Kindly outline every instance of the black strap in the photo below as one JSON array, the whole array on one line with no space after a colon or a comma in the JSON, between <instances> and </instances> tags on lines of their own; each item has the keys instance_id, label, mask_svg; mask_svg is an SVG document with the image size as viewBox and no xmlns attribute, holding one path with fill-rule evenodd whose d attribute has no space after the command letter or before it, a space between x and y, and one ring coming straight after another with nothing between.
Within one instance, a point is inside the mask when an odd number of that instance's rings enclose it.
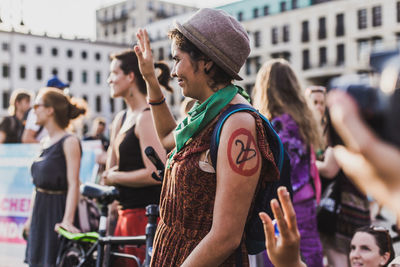
<instances>
[{"instance_id":1,"label":"black strap","mask_svg":"<svg viewBox=\"0 0 400 267\"><path fill-rule=\"evenodd\" d=\"M235 251L235 263L236 267L241 267L243 266L243 262L241 249L241 245L239 245L239 246Z\"/></svg>"}]
</instances>

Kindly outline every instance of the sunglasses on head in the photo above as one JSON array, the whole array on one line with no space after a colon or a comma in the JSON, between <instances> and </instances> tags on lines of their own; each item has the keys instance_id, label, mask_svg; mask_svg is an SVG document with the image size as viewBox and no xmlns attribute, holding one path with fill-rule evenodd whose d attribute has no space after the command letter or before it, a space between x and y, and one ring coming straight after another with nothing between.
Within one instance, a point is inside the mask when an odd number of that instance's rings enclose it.
<instances>
[{"instance_id":1,"label":"sunglasses on head","mask_svg":"<svg viewBox=\"0 0 400 267\"><path fill-rule=\"evenodd\" d=\"M307 90L309 94L318 92L322 93L326 93L326 87L322 86L309 86L311 87L307 87L306 90L306 92Z\"/></svg>"},{"instance_id":2,"label":"sunglasses on head","mask_svg":"<svg viewBox=\"0 0 400 267\"><path fill-rule=\"evenodd\" d=\"M387 251L391 253L391 251L390 246L392 242L391 241L391 237L389 233L389 230L382 226L376 226L372 225L371 224L370 229L376 232L380 232L385 233L387 246Z\"/></svg>"}]
</instances>

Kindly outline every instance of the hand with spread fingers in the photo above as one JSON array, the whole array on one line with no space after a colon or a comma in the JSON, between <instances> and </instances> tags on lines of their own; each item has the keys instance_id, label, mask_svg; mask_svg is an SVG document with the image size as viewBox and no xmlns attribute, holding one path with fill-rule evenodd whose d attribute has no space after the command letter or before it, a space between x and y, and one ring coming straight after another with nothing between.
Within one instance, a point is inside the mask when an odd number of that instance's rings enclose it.
<instances>
[{"instance_id":1,"label":"hand with spread fingers","mask_svg":"<svg viewBox=\"0 0 400 267\"><path fill-rule=\"evenodd\" d=\"M343 140L345 146L335 146L334 151L335 157L343 170L355 183L355 184L365 192L371 195L380 203L386 205L398 214L400 214L400 184L399 174L400 172L400 150L397 148L379 139L365 123L362 119L354 99L346 93L338 90L334 90L328 94L328 102L332 123L338 133Z\"/></svg>"},{"instance_id":2,"label":"hand with spread fingers","mask_svg":"<svg viewBox=\"0 0 400 267\"><path fill-rule=\"evenodd\" d=\"M307 267L301 260L300 251L300 234L297 227L296 216L288 191L285 187L280 187L278 190L278 195L282 208L276 199L271 201L271 207L277 223L280 234L276 237L275 233L274 226L270 217L266 213L262 212L259 215L263 223L266 240L266 247L269 258L275 267L285 267L289 266L296 267Z\"/></svg>"},{"instance_id":3,"label":"hand with spread fingers","mask_svg":"<svg viewBox=\"0 0 400 267\"><path fill-rule=\"evenodd\" d=\"M136 35L138 39L137 45L134 46L134 50L138 58L140 71L142 74L144 79L147 81L151 79L156 77L153 57L150 45L150 40L147 31L144 29L139 29Z\"/></svg>"}]
</instances>

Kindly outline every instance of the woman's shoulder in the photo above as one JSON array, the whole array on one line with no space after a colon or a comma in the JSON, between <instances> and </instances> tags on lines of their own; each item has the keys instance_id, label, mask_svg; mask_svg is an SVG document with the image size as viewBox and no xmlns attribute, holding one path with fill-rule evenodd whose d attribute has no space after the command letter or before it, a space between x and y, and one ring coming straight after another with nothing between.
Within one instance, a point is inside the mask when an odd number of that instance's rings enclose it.
<instances>
[{"instance_id":1,"label":"woman's shoulder","mask_svg":"<svg viewBox=\"0 0 400 267\"><path fill-rule=\"evenodd\" d=\"M81 146L80 141L80 140L76 135L67 133L62 139L63 139L62 141L64 149L67 148L77 148Z\"/></svg>"}]
</instances>

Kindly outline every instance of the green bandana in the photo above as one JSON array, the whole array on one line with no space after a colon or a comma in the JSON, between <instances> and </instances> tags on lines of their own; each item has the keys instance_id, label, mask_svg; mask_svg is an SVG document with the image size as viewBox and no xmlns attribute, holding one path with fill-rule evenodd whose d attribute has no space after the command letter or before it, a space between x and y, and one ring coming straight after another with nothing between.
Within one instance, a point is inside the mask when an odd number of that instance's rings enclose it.
<instances>
[{"instance_id":1,"label":"green bandana","mask_svg":"<svg viewBox=\"0 0 400 267\"><path fill-rule=\"evenodd\" d=\"M188 141L189 141L205 128L220 112L234 97L238 93L240 94L250 102L250 98L243 88L231 84L231 85L219 90L208 98L205 102L202 103L196 102L186 118L176 127L174 134L176 146L169 157L168 168L170 164L170 161L175 154L183 148Z\"/></svg>"}]
</instances>

